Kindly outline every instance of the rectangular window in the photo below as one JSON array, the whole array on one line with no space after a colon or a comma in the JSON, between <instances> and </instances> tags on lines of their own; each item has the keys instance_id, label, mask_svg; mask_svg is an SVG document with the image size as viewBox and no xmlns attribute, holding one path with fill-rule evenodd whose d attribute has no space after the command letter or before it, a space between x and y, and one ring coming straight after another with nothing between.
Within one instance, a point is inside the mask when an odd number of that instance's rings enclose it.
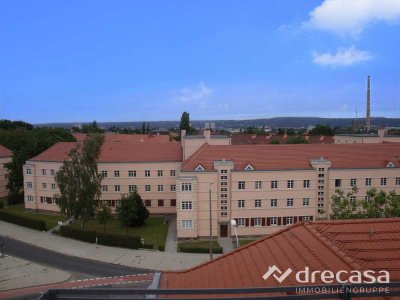
<instances>
[{"instance_id":1,"label":"rectangular window","mask_svg":"<svg viewBox=\"0 0 400 300\"><path fill-rule=\"evenodd\" d=\"M371 186L372 184L372 179L370 178L366 178L365 181L365 185L367 186Z\"/></svg>"},{"instance_id":2,"label":"rectangular window","mask_svg":"<svg viewBox=\"0 0 400 300\"><path fill-rule=\"evenodd\" d=\"M33 196L32 195L28 195L27 198L27 202L33 202Z\"/></svg>"},{"instance_id":3,"label":"rectangular window","mask_svg":"<svg viewBox=\"0 0 400 300\"><path fill-rule=\"evenodd\" d=\"M371 200L371 196L370 195L366 195L365 197L365 201L370 202Z\"/></svg>"},{"instance_id":4,"label":"rectangular window","mask_svg":"<svg viewBox=\"0 0 400 300\"><path fill-rule=\"evenodd\" d=\"M32 182L27 182L27 188L31 189L33 186Z\"/></svg>"},{"instance_id":5,"label":"rectangular window","mask_svg":"<svg viewBox=\"0 0 400 300\"><path fill-rule=\"evenodd\" d=\"M108 186L106 185L102 185L102 190L103 192L107 192L108 190Z\"/></svg>"},{"instance_id":6,"label":"rectangular window","mask_svg":"<svg viewBox=\"0 0 400 300\"><path fill-rule=\"evenodd\" d=\"M55 176L56 173L55 170L51 169L50 172L51 176Z\"/></svg>"},{"instance_id":7,"label":"rectangular window","mask_svg":"<svg viewBox=\"0 0 400 300\"><path fill-rule=\"evenodd\" d=\"M262 181L255 181L255 189L257 190L261 190L262 183L260 182Z\"/></svg>"},{"instance_id":8,"label":"rectangular window","mask_svg":"<svg viewBox=\"0 0 400 300\"><path fill-rule=\"evenodd\" d=\"M245 218L238 218L237 221L237 226L240 227L245 227Z\"/></svg>"},{"instance_id":9,"label":"rectangular window","mask_svg":"<svg viewBox=\"0 0 400 300\"><path fill-rule=\"evenodd\" d=\"M189 192L192 191L192 185L193 184L189 183L185 182L187 183L182 183L181 186L181 191L185 192Z\"/></svg>"},{"instance_id":10,"label":"rectangular window","mask_svg":"<svg viewBox=\"0 0 400 300\"><path fill-rule=\"evenodd\" d=\"M221 194L221 198L227 198L227 194Z\"/></svg>"},{"instance_id":11,"label":"rectangular window","mask_svg":"<svg viewBox=\"0 0 400 300\"><path fill-rule=\"evenodd\" d=\"M355 186L357 185L357 179L353 178L350 180L350 186L354 187Z\"/></svg>"},{"instance_id":12,"label":"rectangular window","mask_svg":"<svg viewBox=\"0 0 400 300\"><path fill-rule=\"evenodd\" d=\"M238 189L240 190L244 190L245 188L245 181L239 181L238 184Z\"/></svg>"},{"instance_id":13,"label":"rectangular window","mask_svg":"<svg viewBox=\"0 0 400 300\"><path fill-rule=\"evenodd\" d=\"M318 180L319 185L320 184L324 184L324 180Z\"/></svg>"},{"instance_id":14,"label":"rectangular window","mask_svg":"<svg viewBox=\"0 0 400 300\"><path fill-rule=\"evenodd\" d=\"M350 196L349 199L351 203L354 203L356 201L356 197L354 196Z\"/></svg>"},{"instance_id":15,"label":"rectangular window","mask_svg":"<svg viewBox=\"0 0 400 300\"><path fill-rule=\"evenodd\" d=\"M192 208L192 201L182 201L181 205L181 209L184 210L191 210Z\"/></svg>"},{"instance_id":16,"label":"rectangular window","mask_svg":"<svg viewBox=\"0 0 400 300\"><path fill-rule=\"evenodd\" d=\"M254 218L254 226L258 227L262 226L262 218L258 217L256 218Z\"/></svg>"},{"instance_id":17,"label":"rectangular window","mask_svg":"<svg viewBox=\"0 0 400 300\"><path fill-rule=\"evenodd\" d=\"M227 176L225 175L221 176L220 175L221 180L227 180Z\"/></svg>"},{"instance_id":18,"label":"rectangular window","mask_svg":"<svg viewBox=\"0 0 400 300\"><path fill-rule=\"evenodd\" d=\"M128 173L128 177L136 177L136 171L134 170L129 170Z\"/></svg>"},{"instance_id":19,"label":"rectangular window","mask_svg":"<svg viewBox=\"0 0 400 300\"><path fill-rule=\"evenodd\" d=\"M46 183L42 183L42 188L44 189L48 188L47 187Z\"/></svg>"},{"instance_id":20,"label":"rectangular window","mask_svg":"<svg viewBox=\"0 0 400 300\"><path fill-rule=\"evenodd\" d=\"M145 177L150 177L150 170L145 170Z\"/></svg>"},{"instance_id":21,"label":"rectangular window","mask_svg":"<svg viewBox=\"0 0 400 300\"><path fill-rule=\"evenodd\" d=\"M323 208L324 207L324 203L323 202L319 202L318 204L318 208Z\"/></svg>"},{"instance_id":22,"label":"rectangular window","mask_svg":"<svg viewBox=\"0 0 400 300\"><path fill-rule=\"evenodd\" d=\"M184 220L180 221L182 222L182 228L185 229L189 229L193 228L193 221L191 220Z\"/></svg>"},{"instance_id":23,"label":"rectangular window","mask_svg":"<svg viewBox=\"0 0 400 300\"><path fill-rule=\"evenodd\" d=\"M52 197L52 204L56 204L56 198L54 197Z\"/></svg>"},{"instance_id":24,"label":"rectangular window","mask_svg":"<svg viewBox=\"0 0 400 300\"><path fill-rule=\"evenodd\" d=\"M310 180L304 180L303 183L303 187L306 188L310 188Z\"/></svg>"},{"instance_id":25,"label":"rectangular window","mask_svg":"<svg viewBox=\"0 0 400 300\"><path fill-rule=\"evenodd\" d=\"M288 198L287 201L287 207L293 207L294 202L293 198Z\"/></svg>"},{"instance_id":26,"label":"rectangular window","mask_svg":"<svg viewBox=\"0 0 400 300\"><path fill-rule=\"evenodd\" d=\"M52 190L56 190L56 184L51 184L51 188Z\"/></svg>"},{"instance_id":27,"label":"rectangular window","mask_svg":"<svg viewBox=\"0 0 400 300\"><path fill-rule=\"evenodd\" d=\"M310 198L303 198L303 207L308 207L310 204Z\"/></svg>"},{"instance_id":28,"label":"rectangular window","mask_svg":"<svg viewBox=\"0 0 400 300\"><path fill-rule=\"evenodd\" d=\"M120 185L115 185L114 188L115 192L119 192L120 190Z\"/></svg>"},{"instance_id":29,"label":"rectangular window","mask_svg":"<svg viewBox=\"0 0 400 300\"><path fill-rule=\"evenodd\" d=\"M221 182L220 185L223 186L227 186L227 182Z\"/></svg>"},{"instance_id":30,"label":"rectangular window","mask_svg":"<svg viewBox=\"0 0 400 300\"><path fill-rule=\"evenodd\" d=\"M227 188L221 188L221 192L227 192L228 191Z\"/></svg>"},{"instance_id":31,"label":"rectangular window","mask_svg":"<svg viewBox=\"0 0 400 300\"><path fill-rule=\"evenodd\" d=\"M381 186L386 186L387 182L387 178L381 178Z\"/></svg>"},{"instance_id":32,"label":"rectangular window","mask_svg":"<svg viewBox=\"0 0 400 300\"><path fill-rule=\"evenodd\" d=\"M108 172L103 170L102 172L101 170L101 175L104 179L105 178L108 176Z\"/></svg>"},{"instance_id":33,"label":"rectangular window","mask_svg":"<svg viewBox=\"0 0 400 300\"><path fill-rule=\"evenodd\" d=\"M238 208L244 208L245 206L245 200L238 200Z\"/></svg>"},{"instance_id":34,"label":"rectangular window","mask_svg":"<svg viewBox=\"0 0 400 300\"><path fill-rule=\"evenodd\" d=\"M174 185L170 185L170 190L171 192L175 192L176 190L176 185L172 184Z\"/></svg>"},{"instance_id":35,"label":"rectangular window","mask_svg":"<svg viewBox=\"0 0 400 300\"><path fill-rule=\"evenodd\" d=\"M255 208L261 208L261 199L256 199L255 202Z\"/></svg>"},{"instance_id":36,"label":"rectangular window","mask_svg":"<svg viewBox=\"0 0 400 300\"><path fill-rule=\"evenodd\" d=\"M46 169L42 169L41 172L42 170L42 175L45 176L46 174Z\"/></svg>"},{"instance_id":37,"label":"rectangular window","mask_svg":"<svg viewBox=\"0 0 400 300\"><path fill-rule=\"evenodd\" d=\"M32 169L31 168L27 168L26 171L27 176L28 175L32 175Z\"/></svg>"},{"instance_id":38,"label":"rectangular window","mask_svg":"<svg viewBox=\"0 0 400 300\"><path fill-rule=\"evenodd\" d=\"M128 190L129 188L129 192L136 192L137 190L137 186L135 185L129 185Z\"/></svg>"},{"instance_id":39,"label":"rectangular window","mask_svg":"<svg viewBox=\"0 0 400 300\"><path fill-rule=\"evenodd\" d=\"M270 220L270 225L273 226L274 226L278 225L278 222L277 217L271 217Z\"/></svg>"},{"instance_id":40,"label":"rectangular window","mask_svg":"<svg viewBox=\"0 0 400 300\"><path fill-rule=\"evenodd\" d=\"M151 207L151 200L145 200L145 206L147 207Z\"/></svg>"},{"instance_id":41,"label":"rectangular window","mask_svg":"<svg viewBox=\"0 0 400 300\"><path fill-rule=\"evenodd\" d=\"M170 170L170 175L171 177L175 177L176 175L176 170Z\"/></svg>"},{"instance_id":42,"label":"rectangular window","mask_svg":"<svg viewBox=\"0 0 400 300\"><path fill-rule=\"evenodd\" d=\"M293 217L292 216L288 216L287 218L286 216L286 224L293 224Z\"/></svg>"},{"instance_id":43,"label":"rectangular window","mask_svg":"<svg viewBox=\"0 0 400 300\"><path fill-rule=\"evenodd\" d=\"M270 202L270 206L273 207L277 207L277 199L271 199Z\"/></svg>"},{"instance_id":44,"label":"rectangular window","mask_svg":"<svg viewBox=\"0 0 400 300\"><path fill-rule=\"evenodd\" d=\"M227 170L221 170L221 173L226 174L227 174Z\"/></svg>"},{"instance_id":45,"label":"rectangular window","mask_svg":"<svg viewBox=\"0 0 400 300\"><path fill-rule=\"evenodd\" d=\"M323 168L319 168L318 171L320 172L324 172L326 170Z\"/></svg>"},{"instance_id":46,"label":"rectangular window","mask_svg":"<svg viewBox=\"0 0 400 300\"><path fill-rule=\"evenodd\" d=\"M400 185L400 177L396 177L396 185Z\"/></svg>"},{"instance_id":47,"label":"rectangular window","mask_svg":"<svg viewBox=\"0 0 400 300\"><path fill-rule=\"evenodd\" d=\"M120 172L117 170L115 170L114 173L114 177L119 177L120 176Z\"/></svg>"},{"instance_id":48,"label":"rectangular window","mask_svg":"<svg viewBox=\"0 0 400 300\"><path fill-rule=\"evenodd\" d=\"M151 190L151 186L149 185L145 185L145 190L146 192L150 192Z\"/></svg>"},{"instance_id":49,"label":"rectangular window","mask_svg":"<svg viewBox=\"0 0 400 300\"><path fill-rule=\"evenodd\" d=\"M278 181L271 181L271 189L277 189L278 187Z\"/></svg>"},{"instance_id":50,"label":"rectangular window","mask_svg":"<svg viewBox=\"0 0 400 300\"><path fill-rule=\"evenodd\" d=\"M158 202L158 207L163 207L164 205L164 200L163 199L159 199Z\"/></svg>"},{"instance_id":51,"label":"rectangular window","mask_svg":"<svg viewBox=\"0 0 400 300\"><path fill-rule=\"evenodd\" d=\"M163 185L158 185L158 192L163 192Z\"/></svg>"},{"instance_id":52,"label":"rectangular window","mask_svg":"<svg viewBox=\"0 0 400 300\"><path fill-rule=\"evenodd\" d=\"M294 186L294 181L292 180L288 180L287 183L287 188L292 189Z\"/></svg>"},{"instance_id":53,"label":"rectangular window","mask_svg":"<svg viewBox=\"0 0 400 300\"><path fill-rule=\"evenodd\" d=\"M171 199L170 202L170 206L172 207L176 207L176 199Z\"/></svg>"},{"instance_id":54,"label":"rectangular window","mask_svg":"<svg viewBox=\"0 0 400 300\"><path fill-rule=\"evenodd\" d=\"M163 177L163 170L158 170L157 173L158 178L159 177Z\"/></svg>"},{"instance_id":55,"label":"rectangular window","mask_svg":"<svg viewBox=\"0 0 400 300\"><path fill-rule=\"evenodd\" d=\"M304 221L309 221L310 219L310 217L308 216L303 216L302 219Z\"/></svg>"}]
</instances>

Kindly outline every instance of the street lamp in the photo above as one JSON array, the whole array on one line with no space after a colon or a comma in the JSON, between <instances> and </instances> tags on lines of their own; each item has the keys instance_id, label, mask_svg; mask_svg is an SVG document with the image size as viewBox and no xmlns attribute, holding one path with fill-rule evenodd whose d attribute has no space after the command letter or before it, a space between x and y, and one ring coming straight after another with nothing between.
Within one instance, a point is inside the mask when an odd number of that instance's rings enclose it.
<instances>
[{"instance_id":1,"label":"street lamp","mask_svg":"<svg viewBox=\"0 0 400 300\"><path fill-rule=\"evenodd\" d=\"M212 208L211 197L211 193L213 184L211 181L209 189L209 220L210 224L209 225L210 229L209 236L209 244L210 260L214 259L213 258L213 253L212 248L213 244L212 235Z\"/></svg>"},{"instance_id":2,"label":"street lamp","mask_svg":"<svg viewBox=\"0 0 400 300\"><path fill-rule=\"evenodd\" d=\"M234 229L235 234L236 238L236 248L239 248L240 246L239 242L236 227L237 229L237 224L236 220L232 219L230 223L231 223L231 225Z\"/></svg>"}]
</instances>

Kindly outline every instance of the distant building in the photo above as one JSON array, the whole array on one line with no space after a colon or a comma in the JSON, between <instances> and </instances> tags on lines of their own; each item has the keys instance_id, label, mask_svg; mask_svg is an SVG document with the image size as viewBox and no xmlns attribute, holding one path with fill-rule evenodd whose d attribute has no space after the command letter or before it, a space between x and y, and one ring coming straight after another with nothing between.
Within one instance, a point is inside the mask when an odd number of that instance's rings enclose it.
<instances>
[{"instance_id":1,"label":"distant building","mask_svg":"<svg viewBox=\"0 0 400 300\"><path fill-rule=\"evenodd\" d=\"M334 140L335 144L348 144L371 143L400 143L400 136L398 135L388 135L386 129L379 129L377 134L372 134L368 133L362 134L338 134L334 136Z\"/></svg>"},{"instance_id":2,"label":"distant building","mask_svg":"<svg viewBox=\"0 0 400 300\"><path fill-rule=\"evenodd\" d=\"M238 134L234 134L231 136L232 140L232 145L243 145L270 144L274 142L272 141L278 142L281 144L286 144L287 140L292 136L286 134L282 135L272 134L263 135L249 134L244 134L240 133ZM330 144L335 142L332 136L315 136L306 134L302 136L311 144Z\"/></svg>"},{"instance_id":3,"label":"distant building","mask_svg":"<svg viewBox=\"0 0 400 300\"><path fill-rule=\"evenodd\" d=\"M8 181L8 171L5 167L4 164L10 162L12 159L12 151L7 148L1 145L0 146L0 198L8 196L8 191L7 187Z\"/></svg>"}]
</instances>

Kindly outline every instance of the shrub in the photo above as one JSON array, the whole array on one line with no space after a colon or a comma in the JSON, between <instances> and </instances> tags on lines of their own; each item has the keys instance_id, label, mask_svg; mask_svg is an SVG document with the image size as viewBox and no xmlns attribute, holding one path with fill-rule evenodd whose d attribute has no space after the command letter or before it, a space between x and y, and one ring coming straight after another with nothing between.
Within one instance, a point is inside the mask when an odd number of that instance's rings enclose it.
<instances>
[{"instance_id":1,"label":"shrub","mask_svg":"<svg viewBox=\"0 0 400 300\"><path fill-rule=\"evenodd\" d=\"M138 236L121 235L108 233L100 232L98 232L97 235L98 239L98 243L103 245L119 247L134 249L138 249L141 245L140 237Z\"/></svg>"},{"instance_id":2,"label":"shrub","mask_svg":"<svg viewBox=\"0 0 400 300\"><path fill-rule=\"evenodd\" d=\"M44 220L39 220L33 219L27 216L23 216L8 212L4 211L0 211L0 220L1 220L12 223L22 226L42 231L46 231L46 224Z\"/></svg>"},{"instance_id":3,"label":"shrub","mask_svg":"<svg viewBox=\"0 0 400 300\"><path fill-rule=\"evenodd\" d=\"M0 202L0 209L4 209L4 203L1 199Z\"/></svg>"},{"instance_id":4,"label":"shrub","mask_svg":"<svg viewBox=\"0 0 400 300\"><path fill-rule=\"evenodd\" d=\"M158 250L161 251L165 251L165 246L163 245L158 245Z\"/></svg>"},{"instance_id":5,"label":"shrub","mask_svg":"<svg viewBox=\"0 0 400 300\"><path fill-rule=\"evenodd\" d=\"M67 237L87 242L91 243L95 243L96 239L96 231L87 231L79 229L77 229L71 226L60 226L60 231L61 235Z\"/></svg>"},{"instance_id":6,"label":"shrub","mask_svg":"<svg viewBox=\"0 0 400 300\"><path fill-rule=\"evenodd\" d=\"M201 247L202 246L189 245L191 246L185 245L179 245L179 252L194 253L209 253L209 248ZM213 253L218 254L222 254L223 252L223 248L218 246L213 246L213 250L212 248Z\"/></svg>"},{"instance_id":7,"label":"shrub","mask_svg":"<svg viewBox=\"0 0 400 300\"><path fill-rule=\"evenodd\" d=\"M142 245L141 248L148 249L154 249L154 245L152 244L146 244L146 243Z\"/></svg>"}]
</instances>

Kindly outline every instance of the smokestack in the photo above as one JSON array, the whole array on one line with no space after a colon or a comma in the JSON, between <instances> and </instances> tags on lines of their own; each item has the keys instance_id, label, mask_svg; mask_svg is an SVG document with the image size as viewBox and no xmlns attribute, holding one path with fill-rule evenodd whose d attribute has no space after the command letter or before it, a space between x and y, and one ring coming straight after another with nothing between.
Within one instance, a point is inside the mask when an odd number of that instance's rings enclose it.
<instances>
[{"instance_id":1,"label":"smokestack","mask_svg":"<svg viewBox=\"0 0 400 300\"><path fill-rule=\"evenodd\" d=\"M370 132L371 128L371 124L370 107L370 76L368 76L367 87L367 102L366 119L366 126L367 132Z\"/></svg>"}]
</instances>

